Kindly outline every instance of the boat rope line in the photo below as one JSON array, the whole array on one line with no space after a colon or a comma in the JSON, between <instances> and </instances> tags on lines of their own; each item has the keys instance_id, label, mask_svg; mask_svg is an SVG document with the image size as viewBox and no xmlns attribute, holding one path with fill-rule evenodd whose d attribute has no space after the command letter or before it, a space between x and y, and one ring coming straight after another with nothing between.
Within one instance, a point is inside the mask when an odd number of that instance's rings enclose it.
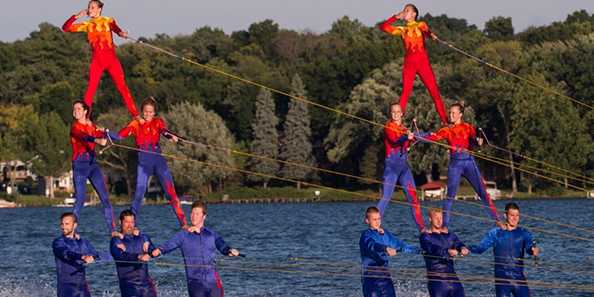
<instances>
[{"instance_id":1,"label":"boat rope line","mask_svg":"<svg viewBox=\"0 0 594 297\"><path fill-rule=\"evenodd\" d=\"M207 71L215 73L244 83L250 85L265 89L273 93L288 97L288 98L329 111L333 112L345 117L361 121L372 126L384 128L384 124L379 123L335 108L312 101L300 96L293 95L284 91L244 78L238 75L233 74L210 65L204 64L182 56L171 51L144 41L128 37L127 39L152 49L156 51L191 64L199 67ZM547 180L566 185L564 181L556 180L548 177ZM504 163L510 160L502 159L504 162L495 163L508 167L511 165ZM520 171L540 177L543 175L532 173L524 169ZM476 154L475 156L482 159L489 160L484 154L482 155ZM582 190L582 188L577 188L577 190Z\"/></svg>"},{"instance_id":2,"label":"boat rope line","mask_svg":"<svg viewBox=\"0 0 594 297\"><path fill-rule=\"evenodd\" d=\"M501 72L534 87L539 88L547 92L558 96L564 99L569 100L574 103L591 110L594 109L592 105L585 103L581 100L576 99L552 88L539 84L539 83L521 76L489 62L485 60L475 56L461 49L450 42L437 38L436 40L442 44L455 51L481 64Z\"/></svg>"},{"instance_id":3,"label":"boat rope line","mask_svg":"<svg viewBox=\"0 0 594 297\"><path fill-rule=\"evenodd\" d=\"M589 177L570 170L565 169L557 165L538 160L534 158L528 156L496 145L490 142L482 128L479 127L478 129L483 136L487 143L487 146L499 151L507 153L545 166L559 171L560 172L550 171L549 172L562 177L589 184L594 185L594 178ZM541 167L531 166L532 165L521 164L526 167L537 170L543 170Z\"/></svg>"},{"instance_id":4,"label":"boat rope line","mask_svg":"<svg viewBox=\"0 0 594 297\"><path fill-rule=\"evenodd\" d=\"M265 156L242 151L218 145L214 145L204 142L198 142L187 139L187 138L178 136L179 140L184 143L197 146L203 146L225 151L242 156L247 157L255 158L269 162L276 162L287 165L308 169L340 176L356 179L369 184L378 184L383 185L383 181L372 178L359 176L332 170L326 169L304 164L286 160L282 160ZM568 228L572 228L577 230L594 234L594 230L589 229L575 225L569 224L535 216L524 214L522 214L523 217L545 222L551 224L553 224ZM463 202L481 208L488 208L485 205L471 201L461 200ZM395 183L394 187L404 190L404 187ZM422 191L420 188L415 188L416 192ZM410 206L412 203L404 201L406 203Z\"/></svg>"},{"instance_id":5,"label":"boat rope line","mask_svg":"<svg viewBox=\"0 0 594 297\"><path fill-rule=\"evenodd\" d=\"M354 196L360 197L366 200L377 200L377 197L361 193L346 190L298 180L248 170L227 165L203 161L187 157L181 157L176 155L156 152L111 142L111 146L150 154L160 155L175 160L195 162L195 163L211 167L264 177L288 182L295 183L295 184L300 183L304 185L327 190ZM552 231L547 229L543 229L531 227L531 229L540 231L540 232L567 238L575 239L590 242L594 242L594 239L566 233ZM481 216L477 216L454 211L450 211L451 214L463 217L467 217L483 221L490 222L493 220ZM410 206L410 203L403 201L392 201L397 204ZM427 209L431 207L420 205L421 208Z\"/></svg>"},{"instance_id":6,"label":"boat rope line","mask_svg":"<svg viewBox=\"0 0 594 297\"><path fill-rule=\"evenodd\" d=\"M328 271L326 266L319 267L315 270L310 269L306 270L294 266L286 267L282 265L253 265L248 266L223 264L222 263L217 266L222 270L235 271L251 273L278 273L303 275L307 277L317 277L321 276L331 278L362 278L361 268L356 269L339 269L332 271ZM397 277L390 276L390 278L397 280L404 280L424 282L433 280L472 285L481 285L506 284L513 280L492 277L471 275L457 274L461 279L457 280L445 280L439 276L446 276L443 274L427 274L425 268L401 268L399 269L387 268L381 270L371 271L369 272L384 273L389 272ZM532 288L547 289L558 289L585 292L594 292L594 284L582 284L560 283L545 281L528 280L526 281L515 281L516 284L524 284ZM213 265L191 264L172 262L159 259L151 262L158 267L184 268L200 268L213 269ZM387 275L375 275L365 275L366 278L371 278L386 279ZM133 261L114 261L121 263L147 264L147 262Z\"/></svg>"}]
</instances>

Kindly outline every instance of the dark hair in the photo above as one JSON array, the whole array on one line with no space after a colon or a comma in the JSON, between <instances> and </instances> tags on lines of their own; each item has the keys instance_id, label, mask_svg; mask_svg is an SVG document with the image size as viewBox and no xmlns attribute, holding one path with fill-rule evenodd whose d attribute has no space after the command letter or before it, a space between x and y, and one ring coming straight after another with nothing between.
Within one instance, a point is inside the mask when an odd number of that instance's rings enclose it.
<instances>
[{"instance_id":1,"label":"dark hair","mask_svg":"<svg viewBox=\"0 0 594 297\"><path fill-rule=\"evenodd\" d=\"M135 219L135 214L132 210L128 209L126 209L121 212L119 216L120 221L123 221L125 217L129 216L133 216Z\"/></svg>"},{"instance_id":2,"label":"dark hair","mask_svg":"<svg viewBox=\"0 0 594 297\"><path fill-rule=\"evenodd\" d=\"M366 209L365 215L367 218L370 214L375 213L380 213L380 210L375 206L371 206Z\"/></svg>"},{"instance_id":3,"label":"dark hair","mask_svg":"<svg viewBox=\"0 0 594 297\"><path fill-rule=\"evenodd\" d=\"M405 5L405 9L407 7L411 7L415 12L416 13L415 18L415 22L418 18L419 14L418 8L413 4L410 3Z\"/></svg>"},{"instance_id":4,"label":"dark hair","mask_svg":"<svg viewBox=\"0 0 594 297\"><path fill-rule=\"evenodd\" d=\"M157 109L157 103L155 99L151 96L143 100L141 104L140 109L142 111L146 105L151 105L155 109L155 113Z\"/></svg>"},{"instance_id":5,"label":"dark hair","mask_svg":"<svg viewBox=\"0 0 594 297\"><path fill-rule=\"evenodd\" d=\"M86 117L88 118L90 117L89 110L90 109L88 105L82 100L75 100L74 102L73 100L72 107L73 107L77 104L81 104L84 110L87 112Z\"/></svg>"},{"instance_id":6,"label":"dark hair","mask_svg":"<svg viewBox=\"0 0 594 297\"><path fill-rule=\"evenodd\" d=\"M72 212L67 212L63 213L60 217L60 221L61 221L66 217L72 217L75 223L77 223L77 219L76 215Z\"/></svg>"},{"instance_id":7,"label":"dark hair","mask_svg":"<svg viewBox=\"0 0 594 297\"><path fill-rule=\"evenodd\" d=\"M104 3L102 1L98 0L90 0L88 4L89 5L93 2L97 3L98 6L101 10L103 7Z\"/></svg>"},{"instance_id":8,"label":"dark hair","mask_svg":"<svg viewBox=\"0 0 594 297\"><path fill-rule=\"evenodd\" d=\"M194 201L191 206L191 210L195 209L196 208L200 208L202 209L204 214L207 214L207 206L205 202L201 201Z\"/></svg>"},{"instance_id":9,"label":"dark hair","mask_svg":"<svg viewBox=\"0 0 594 297\"><path fill-rule=\"evenodd\" d=\"M449 107L451 108L454 107L458 107L461 113L463 114L464 112L464 104L460 102L457 102L453 104Z\"/></svg>"},{"instance_id":10,"label":"dark hair","mask_svg":"<svg viewBox=\"0 0 594 297\"><path fill-rule=\"evenodd\" d=\"M505 210L507 213L510 209L514 209L519 211L520 209L518 205L514 202L510 202L505 205Z\"/></svg>"}]
</instances>

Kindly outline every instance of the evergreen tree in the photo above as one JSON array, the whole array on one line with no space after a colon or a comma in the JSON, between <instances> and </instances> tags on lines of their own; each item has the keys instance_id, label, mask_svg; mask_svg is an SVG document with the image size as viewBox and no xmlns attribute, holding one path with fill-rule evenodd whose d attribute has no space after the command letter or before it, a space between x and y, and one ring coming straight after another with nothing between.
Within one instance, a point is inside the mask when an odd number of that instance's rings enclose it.
<instances>
[{"instance_id":1,"label":"evergreen tree","mask_svg":"<svg viewBox=\"0 0 594 297\"><path fill-rule=\"evenodd\" d=\"M307 104L301 101L291 100L289 104L289 110L283 126L283 131L280 150L280 159L305 165L314 166L315 162L313 158L311 137L310 119ZM313 172L309 169L288 165L283 165L280 172L280 175L287 178L302 180L309 178ZM300 77L296 74L292 79L291 88L291 95L301 98L306 98L307 95L304 84ZM298 183L296 188L300 188L300 183Z\"/></svg>"},{"instance_id":2,"label":"evergreen tree","mask_svg":"<svg viewBox=\"0 0 594 297\"><path fill-rule=\"evenodd\" d=\"M279 152L278 133L277 131L278 119L275 114L275 105L271 92L262 88L256 99L256 114L251 128L253 139L250 145L250 152L255 155L277 159ZM255 158L249 158L246 165L248 170L254 171L270 175L276 175L279 169L279 163ZM268 186L269 178L255 175L248 175L249 180L255 182L262 182L265 189Z\"/></svg>"}]
</instances>

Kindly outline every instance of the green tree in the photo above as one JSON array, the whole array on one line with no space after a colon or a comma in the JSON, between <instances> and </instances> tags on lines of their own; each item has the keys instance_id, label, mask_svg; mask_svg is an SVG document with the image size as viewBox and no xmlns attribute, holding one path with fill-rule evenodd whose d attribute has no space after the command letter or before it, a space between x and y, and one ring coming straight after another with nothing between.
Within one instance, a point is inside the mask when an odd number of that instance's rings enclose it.
<instances>
[{"instance_id":1,"label":"green tree","mask_svg":"<svg viewBox=\"0 0 594 297\"><path fill-rule=\"evenodd\" d=\"M523 88L518 91L513 102L514 112L512 118L511 147L522 154L575 172L582 172L594 148L588 130L588 123L583 121L575 107L569 102L545 93L541 90L530 88ZM531 193L534 186L539 185L551 185L550 181L528 174L523 174L523 182ZM551 88L556 88L548 84L542 75L535 75L530 78L541 84ZM523 165L542 167L528 160L522 160ZM545 175L558 180L559 176L553 176L545 171ZM569 183L568 178L564 179L565 184ZM576 185L575 181L571 183Z\"/></svg>"},{"instance_id":2,"label":"green tree","mask_svg":"<svg viewBox=\"0 0 594 297\"><path fill-rule=\"evenodd\" d=\"M288 113L284 122L279 156L281 160L306 165L315 166L315 162L312 151L310 119L307 105L303 101L291 100ZM283 165L280 171L280 175L284 177L301 181L312 177L313 171L310 169L288 165ZM291 95L301 98L307 98L305 86L297 73L293 78L291 85ZM300 183L297 183L297 188L300 188Z\"/></svg>"},{"instance_id":3,"label":"green tree","mask_svg":"<svg viewBox=\"0 0 594 297\"><path fill-rule=\"evenodd\" d=\"M491 19L485 23L485 27L484 31L486 36L494 40L507 40L511 39L514 35L514 30L511 17L503 17L499 16Z\"/></svg>"},{"instance_id":4,"label":"green tree","mask_svg":"<svg viewBox=\"0 0 594 297\"><path fill-rule=\"evenodd\" d=\"M252 127L252 141L250 144L250 152L255 155L260 156L277 159L279 152L279 144L277 127L278 123L278 119L275 114L275 104L271 93L265 89L261 89L260 93L256 99L256 113ZM246 165L248 170L254 171L269 175L276 175L279 169L279 163L255 158L249 158ZM264 188L267 188L270 178L253 175L248 175L248 180L255 182L262 182Z\"/></svg>"},{"instance_id":5,"label":"green tree","mask_svg":"<svg viewBox=\"0 0 594 297\"><path fill-rule=\"evenodd\" d=\"M165 116L168 123L169 129L196 143L193 144L175 145L169 141L164 144L165 152L180 156L182 159L173 159L170 163L172 172L177 186L185 187L192 194L207 194L213 191L213 186L217 184L221 190L225 179L233 174L233 171L219 167L203 165L191 160L195 160L222 166L235 166L235 161L228 149L235 147L234 139L221 118L213 112L206 111L200 104L192 104L185 102L171 107L169 112Z\"/></svg>"},{"instance_id":6,"label":"green tree","mask_svg":"<svg viewBox=\"0 0 594 297\"><path fill-rule=\"evenodd\" d=\"M61 119L59 115L54 112L41 115L37 118L32 118L31 121L26 123L28 128L25 135L25 148L32 154L33 162L33 170L38 174L45 177L47 188L50 198L54 198L54 178L64 173L70 169L70 162L67 162L71 156L71 148L68 141L69 137L69 128Z\"/></svg>"}]
</instances>

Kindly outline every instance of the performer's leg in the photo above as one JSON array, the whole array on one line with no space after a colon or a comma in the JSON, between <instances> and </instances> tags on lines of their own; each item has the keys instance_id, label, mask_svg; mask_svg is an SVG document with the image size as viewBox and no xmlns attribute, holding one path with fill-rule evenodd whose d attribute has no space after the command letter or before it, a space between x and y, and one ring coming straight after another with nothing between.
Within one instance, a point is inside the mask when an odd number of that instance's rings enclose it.
<instances>
[{"instance_id":1,"label":"performer's leg","mask_svg":"<svg viewBox=\"0 0 594 297\"><path fill-rule=\"evenodd\" d=\"M401 108L403 113L407 112L406 111L407 102L411 93L413 89L413 86L417 71L416 67L416 59L410 57L406 57L404 61L402 72L402 92L399 101Z\"/></svg>"},{"instance_id":2,"label":"performer's leg","mask_svg":"<svg viewBox=\"0 0 594 297\"><path fill-rule=\"evenodd\" d=\"M496 297L512 297L512 294L513 286L510 284L499 283L495 285L495 287Z\"/></svg>"},{"instance_id":3,"label":"performer's leg","mask_svg":"<svg viewBox=\"0 0 594 297\"><path fill-rule=\"evenodd\" d=\"M380 211L381 216L383 216L385 209L389 203L393 194L397 179L397 175L394 168L395 164L393 154L386 158L383 179L383 186L382 197L377 206Z\"/></svg>"},{"instance_id":4,"label":"performer's leg","mask_svg":"<svg viewBox=\"0 0 594 297\"><path fill-rule=\"evenodd\" d=\"M488 193L487 193L485 184L477 165L473 158L469 160L465 161L466 165L464 169L464 175L480 198L485 208L487 215L491 217L493 220L497 221L499 220L496 208Z\"/></svg>"},{"instance_id":5,"label":"performer's leg","mask_svg":"<svg viewBox=\"0 0 594 297\"><path fill-rule=\"evenodd\" d=\"M166 161L162 156L158 156L159 160L157 160L156 167L156 174L159 178L161 184L172 208L181 226L185 226L187 224L186 219L179 200L174 187L173 179L169 171Z\"/></svg>"},{"instance_id":6,"label":"performer's leg","mask_svg":"<svg viewBox=\"0 0 594 297\"><path fill-rule=\"evenodd\" d=\"M407 164L405 169L403 169L399 177L399 183L403 189L404 194L407 199L408 203L410 204L412 216L417 226L419 231L421 231L425 228L423 219L421 209L420 203L417 197L416 187L412 173Z\"/></svg>"},{"instance_id":7,"label":"performer's leg","mask_svg":"<svg viewBox=\"0 0 594 297\"><path fill-rule=\"evenodd\" d=\"M83 206L86 199L86 184L89 174L89 170L88 165L83 162L73 162L73 181L75 193L74 192L75 200L74 206L73 208L73 212L80 224L80 212Z\"/></svg>"},{"instance_id":8,"label":"performer's leg","mask_svg":"<svg viewBox=\"0 0 594 297\"><path fill-rule=\"evenodd\" d=\"M120 62L115 55L114 55L107 69L111 77L113 82L120 94L130 114L134 117L139 116L134 100L128 87L125 81L124 73Z\"/></svg>"},{"instance_id":9,"label":"performer's leg","mask_svg":"<svg viewBox=\"0 0 594 297\"><path fill-rule=\"evenodd\" d=\"M136 187L134 195L134 199L131 208L132 212L135 213L137 225L139 221L139 211L141 206L147 189L147 185L148 179L151 173L150 166L152 164L144 164L139 162L137 169L137 174Z\"/></svg>"},{"instance_id":10,"label":"performer's leg","mask_svg":"<svg viewBox=\"0 0 594 297\"><path fill-rule=\"evenodd\" d=\"M443 219L443 226L448 226L450 219L450 211L452 207L453 202L455 199L459 185L463 169L460 164L460 161L456 160L450 160L450 164L448 168L447 196L443 203L443 210L444 214Z\"/></svg>"},{"instance_id":11,"label":"performer's leg","mask_svg":"<svg viewBox=\"0 0 594 297\"><path fill-rule=\"evenodd\" d=\"M96 90L99 85L101 78L103 72L105 68L103 66L100 58L93 56L92 61L90 65L89 71L89 75L87 88L84 95L84 102L88 105L89 109L88 115L91 115L93 105L94 97Z\"/></svg>"},{"instance_id":12,"label":"performer's leg","mask_svg":"<svg viewBox=\"0 0 594 297\"><path fill-rule=\"evenodd\" d=\"M104 177L97 164L93 164L90 174L90 179L91 183L98 195L103 206L104 210L104 218L107 226L110 233L115 230L115 222L114 217L113 208L109 200L108 192L105 183Z\"/></svg>"},{"instance_id":13,"label":"performer's leg","mask_svg":"<svg viewBox=\"0 0 594 297\"><path fill-rule=\"evenodd\" d=\"M429 93L433 100L436 109L439 115L442 124L448 124L446 109L445 111L445 106L441 97L434 73L429 62L428 58L426 57L419 59L418 70L419 76L429 92Z\"/></svg>"}]
</instances>

